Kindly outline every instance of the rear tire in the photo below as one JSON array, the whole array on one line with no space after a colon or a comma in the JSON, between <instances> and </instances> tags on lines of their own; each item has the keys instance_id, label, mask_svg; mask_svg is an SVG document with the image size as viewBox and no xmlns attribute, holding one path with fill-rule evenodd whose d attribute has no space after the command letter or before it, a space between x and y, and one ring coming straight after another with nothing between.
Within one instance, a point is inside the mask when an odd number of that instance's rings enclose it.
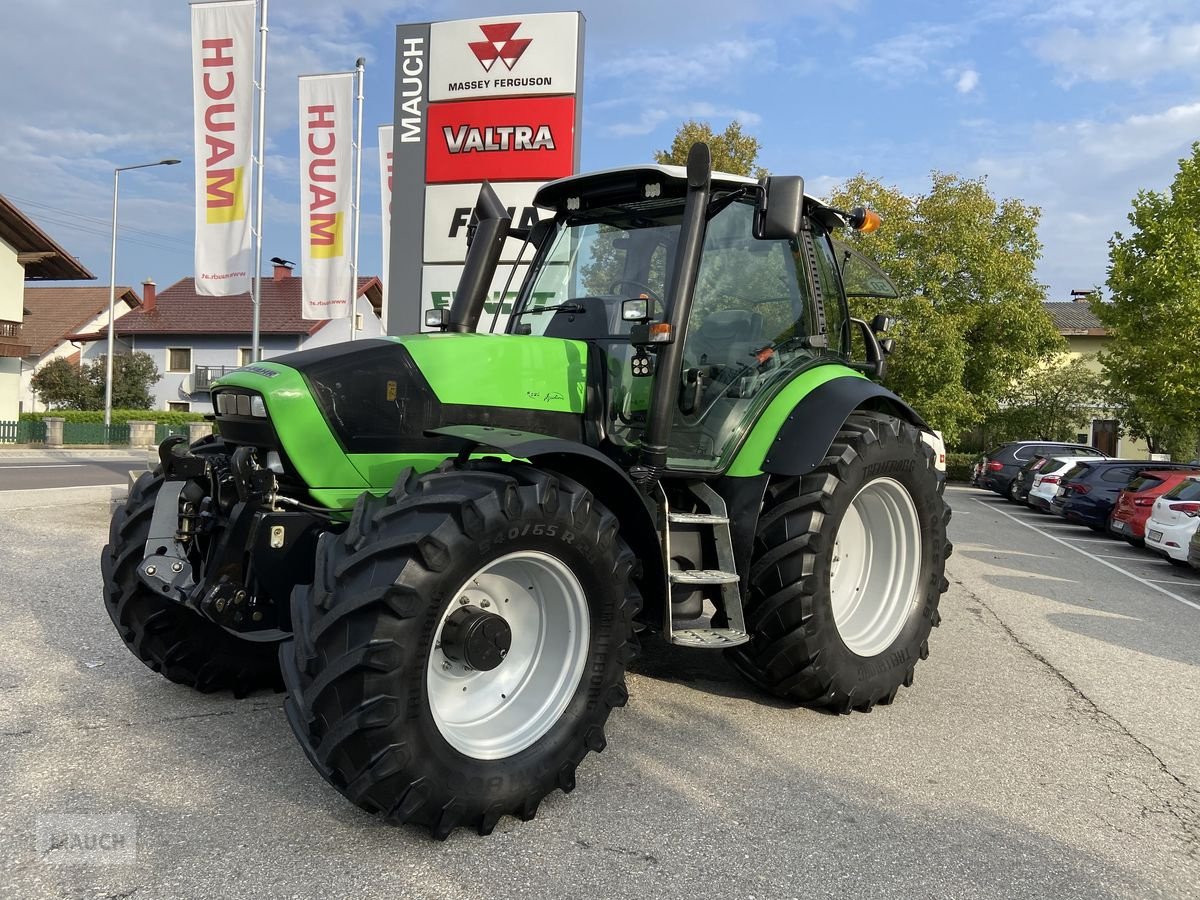
<instances>
[{"instance_id":1,"label":"rear tire","mask_svg":"<svg viewBox=\"0 0 1200 900\"><path fill-rule=\"evenodd\" d=\"M405 472L387 497L362 496L345 533L320 538L314 585L297 587L291 599L295 638L279 649L287 687L286 715L308 758L327 781L354 803L390 822L426 825L441 840L460 824L488 834L504 814L531 820L547 792L574 789L576 768L588 752L605 748L604 725L612 709L627 702L624 672L637 647L631 623L642 602L629 580L636 560L618 534L618 521L578 483L525 465L488 462L416 476ZM448 648L452 614L502 613L512 644L491 666L465 663Z\"/></svg>"},{"instance_id":2,"label":"rear tire","mask_svg":"<svg viewBox=\"0 0 1200 900\"><path fill-rule=\"evenodd\" d=\"M948 586L943 567L952 550L945 533L951 510L937 491L932 455L914 427L892 416L857 412L843 425L821 465L808 476L773 479L764 500L750 572L746 618L751 641L730 652L731 662L754 683L780 696L843 713L892 702L901 686L911 686L917 661L927 657L929 630L939 623L938 602Z\"/></svg>"},{"instance_id":3,"label":"rear tire","mask_svg":"<svg viewBox=\"0 0 1200 900\"><path fill-rule=\"evenodd\" d=\"M127 646L145 665L172 681L205 692L228 690L241 697L261 688L282 689L277 645L252 642L240 639L188 609L159 596L142 582L136 570L143 557L155 501L164 480L160 469L140 475L124 504L116 510L111 520L109 542L101 553L104 599L107 612ZM220 453L225 450L220 440L207 440L192 447L193 453Z\"/></svg>"}]
</instances>

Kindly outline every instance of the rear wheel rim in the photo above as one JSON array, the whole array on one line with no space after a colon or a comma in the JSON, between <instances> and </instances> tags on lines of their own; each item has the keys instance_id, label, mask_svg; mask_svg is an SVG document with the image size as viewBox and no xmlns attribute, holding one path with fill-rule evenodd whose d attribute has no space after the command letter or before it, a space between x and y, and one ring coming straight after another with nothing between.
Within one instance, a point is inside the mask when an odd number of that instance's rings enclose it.
<instances>
[{"instance_id":1,"label":"rear wheel rim","mask_svg":"<svg viewBox=\"0 0 1200 900\"><path fill-rule=\"evenodd\" d=\"M427 668L427 696L432 717L443 738L460 753L476 759L501 759L518 753L540 740L560 718L576 692L584 671L590 639L590 620L585 590L572 570L557 557L538 551L522 551L499 557L476 571L454 594L439 624ZM511 646L501 663L489 671L476 671L442 653L440 639L443 627L454 611L469 604L505 618L512 633Z\"/></svg>"},{"instance_id":2,"label":"rear wheel rim","mask_svg":"<svg viewBox=\"0 0 1200 900\"><path fill-rule=\"evenodd\" d=\"M855 496L842 519L833 546L830 577L830 594L835 625L844 644L855 654L865 657L877 656L891 646L903 628L918 600L921 573L922 541L920 518L909 492L902 484L892 478L878 478L863 486Z\"/></svg>"}]
</instances>

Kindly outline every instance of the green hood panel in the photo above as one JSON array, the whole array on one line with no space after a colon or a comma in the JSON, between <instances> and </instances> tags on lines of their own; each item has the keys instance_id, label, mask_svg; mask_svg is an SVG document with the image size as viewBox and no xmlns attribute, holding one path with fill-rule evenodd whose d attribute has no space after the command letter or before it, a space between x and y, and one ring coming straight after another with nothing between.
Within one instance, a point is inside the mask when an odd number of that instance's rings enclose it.
<instances>
[{"instance_id":1,"label":"green hood panel","mask_svg":"<svg viewBox=\"0 0 1200 900\"><path fill-rule=\"evenodd\" d=\"M331 431L300 372L278 362L262 361L222 376L212 385L214 389L221 387L241 387L263 394L270 422L297 472L311 488L350 488L360 492L369 486L360 472L353 466Z\"/></svg>"},{"instance_id":2,"label":"green hood panel","mask_svg":"<svg viewBox=\"0 0 1200 900\"><path fill-rule=\"evenodd\" d=\"M583 412L586 386L587 354L586 344L579 341L526 335L437 333L404 336L396 339L405 346L440 401L445 404L461 404L579 414Z\"/></svg>"}]
</instances>

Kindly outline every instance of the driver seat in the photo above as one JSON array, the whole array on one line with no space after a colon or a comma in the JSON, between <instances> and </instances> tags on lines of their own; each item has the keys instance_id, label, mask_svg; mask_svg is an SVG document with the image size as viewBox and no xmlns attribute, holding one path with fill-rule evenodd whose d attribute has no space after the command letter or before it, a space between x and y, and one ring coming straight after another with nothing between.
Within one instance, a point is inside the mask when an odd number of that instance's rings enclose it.
<instances>
[{"instance_id":1,"label":"driver seat","mask_svg":"<svg viewBox=\"0 0 1200 900\"><path fill-rule=\"evenodd\" d=\"M700 366L712 366L723 367L748 363L752 353L762 348L765 343L762 336L764 322L762 314L747 310L729 309L712 312L702 321L696 331L688 336L688 355L693 363Z\"/></svg>"}]
</instances>

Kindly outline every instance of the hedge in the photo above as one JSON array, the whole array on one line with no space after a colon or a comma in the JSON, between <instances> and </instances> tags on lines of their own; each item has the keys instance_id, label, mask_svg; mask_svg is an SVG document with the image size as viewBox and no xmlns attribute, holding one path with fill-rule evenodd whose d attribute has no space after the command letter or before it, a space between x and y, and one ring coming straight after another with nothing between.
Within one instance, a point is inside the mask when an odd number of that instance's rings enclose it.
<instances>
[{"instance_id":1,"label":"hedge","mask_svg":"<svg viewBox=\"0 0 1200 900\"><path fill-rule=\"evenodd\" d=\"M982 454L976 453L950 452L946 454L947 476L947 481L970 482L972 468Z\"/></svg>"},{"instance_id":2,"label":"hedge","mask_svg":"<svg viewBox=\"0 0 1200 900\"><path fill-rule=\"evenodd\" d=\"M122 424L132 421L153 421L158 424L181 425L196 421L204 421L206 415L196 412L132 409L112 409L111 420L114 424ZM103 410L52 410L43 412L26 412L19 415L22 421L39 420L49 417L60 417L69 423L103 423L104 415Z\"/></svg>"}]
</instances>

